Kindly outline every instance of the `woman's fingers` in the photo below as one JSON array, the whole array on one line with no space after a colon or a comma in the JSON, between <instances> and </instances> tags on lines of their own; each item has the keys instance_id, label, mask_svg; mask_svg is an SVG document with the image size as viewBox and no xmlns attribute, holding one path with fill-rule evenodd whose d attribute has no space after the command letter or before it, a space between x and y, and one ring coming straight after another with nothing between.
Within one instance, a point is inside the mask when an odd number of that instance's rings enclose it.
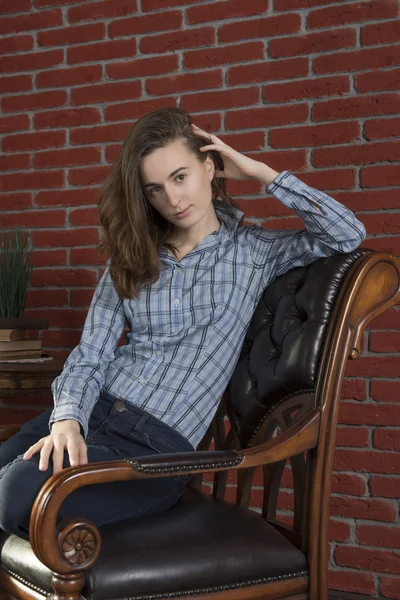
<instances>
[{"instance_id":1,"label":"woman's fingers","mask_svg":"<svg viewBox=\"0 0 400 600\"><path fill-rule=\"evenodd\" d=\"M53 449L53 445L52 441L48 439L43 445L40 454L39 466L39 470L43 471L47 470L48 467L49 457Z\"/></svg>"},{"instance_id":2,"label":"woman's fingers","mask_svg":"<svg viewBox=\"0 0 400 600\"><path fill-rule=\"evenodd\" d=\"M28 460L37 452L41 449L45 441L41 439L33 445L24 453L23 458L24 460Z\"/></svg>"},{"instance_id":3,"label":"woman's fingers","mask_svg":"<svg viewBox=\"0 0 400 600\"><path fill-rule=\"evenodd\" d=\"M79 451L79 464L86 464L88 463L87 448L86 442L82 440L80 444Z\"/></svg>"}]
</instances>

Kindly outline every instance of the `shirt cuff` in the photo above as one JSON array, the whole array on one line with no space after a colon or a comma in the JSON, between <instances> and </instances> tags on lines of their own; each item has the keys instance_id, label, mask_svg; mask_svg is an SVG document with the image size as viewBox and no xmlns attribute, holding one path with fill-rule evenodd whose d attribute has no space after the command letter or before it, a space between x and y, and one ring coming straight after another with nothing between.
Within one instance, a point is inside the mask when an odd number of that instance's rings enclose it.
<instances>
[{"instance_id":1,"label":"shirt cuff","mask_svg":"<svg viewBox=\"0 0 400 600\"><path fill-rule=\"evenodd\" d=\"M325 215L324 205L322 201L323 196L327 200L330 198L324 192L312 188L288 171L286 170L280 173L268 187L268 191L274 195L278 199L286 206L299 213L303 212Z\"/></svg>"},{"instance_id":2,"label":"shirt cuff","mask_svg":"<svg viewBox=\"0 0 400 600\"><path fill-rule=\"evenodd\" d=\"M82 436L86 439L88 432L88 425L87 420L83 417L82 412L78 409L70 405L66 406L55 407L52 412L49 419L49 429L51 433L51 426L56 422L63 420L71 419L77 421L80 425L80 432Z\"/></svg>"}]
</instances>

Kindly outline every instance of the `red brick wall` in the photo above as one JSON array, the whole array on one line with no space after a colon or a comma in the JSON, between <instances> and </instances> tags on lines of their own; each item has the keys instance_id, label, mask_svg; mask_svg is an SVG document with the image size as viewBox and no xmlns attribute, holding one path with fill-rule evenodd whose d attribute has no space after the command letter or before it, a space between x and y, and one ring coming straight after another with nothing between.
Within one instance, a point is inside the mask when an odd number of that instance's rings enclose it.
<instances>
[{"instance_id":1,"label":"red brick wall","mask_svg":"<svg viewBox=\"0 0 400 600\"><path fill-rule=\"evenodd\" d=\"M0 6L1 155L0 159L1 227L23 226L32 230L35 249L35 268L26 314L49 317L51 326L43 335L43 346L56 356L65 358L78 340L90 300L105 260L94 249L99 238L96 201L98 187L116 155L120 142L136 118L156 107L180 105L194 115L196 124L211 130L236 149L265 162L277 170L289 169L309 184L326 191L356 212L368 230L367 246L399 253L400 205L400 32L399 9L397 0L252 0L206 1L192 0L2 0ZM340 417L332 500L332 588L400 599L400 524L398 515L400 490L400 353L400 310L393 310L373 322L365 337L364 357L349 365ZM282 228L299 226L301 222L255 182L229 183L228 190L240 200L248 220ZM282 495L284 506L291 508L290 487Z\"/></svg>"}]
</instances>

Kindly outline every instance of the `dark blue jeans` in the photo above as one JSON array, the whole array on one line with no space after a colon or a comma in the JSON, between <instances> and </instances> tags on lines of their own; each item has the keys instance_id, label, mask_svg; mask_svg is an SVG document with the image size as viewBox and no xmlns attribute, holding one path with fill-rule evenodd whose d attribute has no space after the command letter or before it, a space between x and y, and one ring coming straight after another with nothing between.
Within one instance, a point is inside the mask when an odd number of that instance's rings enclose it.
<instances>
[{"instance_id":1,"label":"dark blue jeans","mask_svg":"<svg viewBox=\"0 0 400 600\"><path fill-rule=\"evenodd\" d=\"M86 443L89 463L114 460L155 454L194 451L193 446L178 432L144 410L122 401L106 393L102 393L91 415ZM59 513L59 519L69 515L88 518L98 526L128 518L143 516L164 510L175 504L183 493L188 477L184 476L169 477L96 484L77 489L64 501ZM50 409L21 427L20 431L0 446L0 529L29 539L29 520L33 503L40 489L53 472L52 459L46 471L39 471L39 452L26 462L21 458L26 450L41 438L49 435L49 423ZM63 468L70 466L68 454L65 450Z\"/></svg>"}]
</instances>

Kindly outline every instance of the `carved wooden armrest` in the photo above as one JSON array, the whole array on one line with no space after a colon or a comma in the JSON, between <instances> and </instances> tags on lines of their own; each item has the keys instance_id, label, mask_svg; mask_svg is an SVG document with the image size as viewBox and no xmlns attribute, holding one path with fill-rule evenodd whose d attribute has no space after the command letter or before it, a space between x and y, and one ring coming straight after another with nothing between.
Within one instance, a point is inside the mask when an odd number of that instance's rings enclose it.
<instances>
[{"instance_id":1,"label":"carved wooden armrest","mask_svg":"<svg viewBox=\"0 0 400 600\"><path fill-rule=\"evenodd\" d=\"M100 550L100 534L97 527L88 520L77 518L63 521L68 524L58 533L57 518L60 507L68 495L80 487L93 484L136 479L185 475L202 472L211 472L232 469L240 469L277 462L316 446L318 440L320 417L320 411L316 410L309 412L282 434L270 441L244 451L209 451L168 454L105 462L99 462L67 468L50 477L42 487L33 505L30 523L30 539L33 549L40 561L62 577L67 577L90 566L96 559ZM91 552L87 552L80 562L69 560L68 553L63 550L66 546L71 547L69 540L74 537L74 529L81 533L83 529L90 540Z\"/></svg>"}]
</instances>

